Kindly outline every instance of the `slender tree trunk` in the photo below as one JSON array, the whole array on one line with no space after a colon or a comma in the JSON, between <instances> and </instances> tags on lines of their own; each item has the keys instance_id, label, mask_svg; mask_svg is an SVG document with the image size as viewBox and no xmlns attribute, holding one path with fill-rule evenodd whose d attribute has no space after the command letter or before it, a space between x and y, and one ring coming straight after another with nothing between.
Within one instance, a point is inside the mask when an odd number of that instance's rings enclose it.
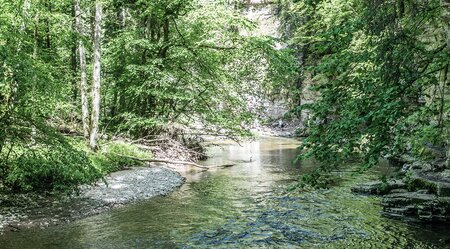
<instances>
[{"instance_id":1,"label":"slender tree trunk","mask_svg":"<svg viewBox=\"0 0 450 249\"><path fill-rule=\"evenodd\" d=\"M450 0L441 0L442 14L443 27L445 31L446 35L447 52L449 57L450 57ZM447 168L450 168L450 127L447 127L447 131L446 133L448 150L447 155L447 160L446 162ZM449 83L447 81L449 77L447 77L448 75L444 75L444 78L443 87L448 87ZM450 114L448 111L445 116L445 120L448 122L450 118ZM448 70L444 73L448 74Z\"/></svg>"},{"instance_id":2,"label":"slender tree trunk","mask_svg":"<svg viewBox=\"0 0 450 249\"><path fill-rule=\"evenodd\" d=\"M77 59L78 47L78 37L76 34L78 30L76 21L76 17L75 8L76 4L74 0L73 2L72 11L72 28L73 32L72 37L71 43L72 42L70 50L71 50L71 54L70 56L71 60L72 78L72 98L73 102L76 102L78 95L78 81L77 77L78 73L78 63Z\"/></svg>"},{"instance_id":3,"label":"slender tree trunk","mask_svg":"<svg viewBox=\"0 0 450 249\"><path fill-rule=\"evenodd\" d=\"M443 25L446 33L446 36L447 50L450 51L450 0L441 0L442 14Z\"/></svg>"},{"instance_id":4,"label":"slender tree trunk","mask_svg":"<svg viewBox=\"0 0 450 249\"><path fill-rule=\"evenodd\" d=\"M100 103L101 69L101 29L102 9L101 0L97 0L95 6L94 36L94 65L93 76L92 99L91 127L90 138L90 146L93 150L97 150L97 141L99 121L100 109Z\"/></svg>"},{"instance_id":5,"label":"slender tree trunk","mask_svg":"<svg viewBox=\"0 0 450 249\"><path fill-rule=\"evenodd\" d=\"M85 55L85 51L84 44L82 39L80 39L78 48L80 65L81 78L80 81L80 88L81 104L82 114L83 136L87 139L89 136L89 111L88 107L87 88L86 66ZM77 31L81 37L82 31L82 22L80 4L80 0L75 0L75 19Z\"/></svg>"},{"instance_id":6,"label":"slender tree trunk","mask_svg":"<svg viewBox=\"0 0 450 249\"><path fill-rule=\"evenodd\" d=\"M49 49L51 48L51 24L49 18L50 17L47 17L46 22L46 48ZM48 12L51 13L52 13L52 5L51 1L47 0L46 4Z\"/></svg>"},{"instance_id":7,"label":"slender tree trunk","mask_svg":"<svg viewBox=\"0 0 450 249\"><path fill-rule=\"evenodd\" d=\"M33 35L34 37L34 44L32 58L33 60L37 60L38 54L39 43L38 40L38 32L39 18L39 14L37 13L34 20L35 24ZM37 83L37 75L35 74L33 75L32 88L32 98L33 102L35 101L35 97L37 97L36 88L35 90ZM30 145L35 145L36 143L35 139L36 135L36 128L34 125L31 129L31 132Z\"/></svg>"},{"instance_id":8,"label":"slender tree trunk","mask_svg":"<svg viewBox=\"0 0 450 249\"><path fill-rule=\"evenodd\" d=\"M120 93L120 89L121 85L117 81L113 89L113 98L110 113L112 119L113 117L113 120L116 115L118 107L120 110L119 102L118 104L119 98L119 94L123 94L124 93ZM120 6L117 14L119 23L118 32L124 32L126 27L126 10L125 6ZM120 69L116 73L116 77L119 78L123 73L123 66L126 64L125 61L124 51L121 51L120 56L120 61L121 65Z\"/></svg>"},{"instance_id":9,"label":"slender tree trunk","mask_svg":"<svg viewBox=\"0 0 450 249\"><path fill-rule=\"evenodd\" d=\"M5 63L7 62L2 62L3 66L5 70L2 76L6 82L9 78L11 79L10 84L9 95L6 101L6 110L1 114L0 119L0 151L1 153L5 145L8 132L8 128L10 124L11 117L14 111L19 85L14 75L14 71ZM24 0L22 10L23 19L20 25L20 33L25 34L27 26L27 22L30 15L29 12L30 12L31 4L29 0ZM22 42L20 39L17 44L16 53L17 57L21 53L22 47Z\"/></svg>"}]
</instances>

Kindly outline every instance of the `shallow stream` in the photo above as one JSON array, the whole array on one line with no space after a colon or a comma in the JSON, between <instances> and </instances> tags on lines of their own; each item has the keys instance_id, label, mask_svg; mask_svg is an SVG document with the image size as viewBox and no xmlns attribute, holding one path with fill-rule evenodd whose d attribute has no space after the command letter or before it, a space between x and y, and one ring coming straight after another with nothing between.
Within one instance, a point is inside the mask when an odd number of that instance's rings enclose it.
<instances>
[{"instance_id":1,"label":"shallow stream","mask_svg":"<svg viewBox=\"0 0 450 249\"><path fill-rule=\"evenodd\" d=\"M314 166L315 162L311 161L296 165L291 164L297 153L298 140L278 138L266 138L240 145L228 144L212 147L209 152L211 158L203 164L209 165L236 162L235 166L202 173L190 172L186 173L188 180L185 185L168 196L160 197L114 210L110 212L44 230L32 229L8 233L0 237L0 248L150 248L444 248L450 240L450 227L411 223L385 218L380 213L379 198L351 194L349 188L353 181L364 181L378 176L356 176L354 180L343 182L340 186L329 189L302 193L287 193L287 189L297 178L303 172Z\"/></svg>"}]
</instances>

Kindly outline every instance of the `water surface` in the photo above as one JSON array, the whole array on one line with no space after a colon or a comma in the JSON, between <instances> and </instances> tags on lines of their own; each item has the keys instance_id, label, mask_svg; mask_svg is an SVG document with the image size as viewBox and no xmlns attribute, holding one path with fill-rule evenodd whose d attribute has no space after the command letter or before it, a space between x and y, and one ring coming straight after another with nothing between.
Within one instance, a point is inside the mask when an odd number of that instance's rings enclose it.
<instances>
[{"instance_id":1,"label":"water surface","mask_svg":"<svg viewBox=\"0 0 450 249\"><path fill-rule=\"evenodd\" d=\"M349 188L352 182L343 182L340 186L329 189L303 193L286 193L286 189L300 175L315 165L314 160L295 165L291 164L297 153L296 148L299 142L293 139L273 138L266 138L240 145L228 144L211 148L209 152L212 159L204 163L208 165L236 162L237 166L200 173L187 173L188 181L182 188L167 196L128 206L103 214L44 230L34 229L8 233L0 238L0 248L190 248L445 248L450 241L450 230L444 226L407 223L382 217L380 213L379 198L351 194ZM378 176L358 176L356 181L364 181Z\"/></svg>"}]
</instances>

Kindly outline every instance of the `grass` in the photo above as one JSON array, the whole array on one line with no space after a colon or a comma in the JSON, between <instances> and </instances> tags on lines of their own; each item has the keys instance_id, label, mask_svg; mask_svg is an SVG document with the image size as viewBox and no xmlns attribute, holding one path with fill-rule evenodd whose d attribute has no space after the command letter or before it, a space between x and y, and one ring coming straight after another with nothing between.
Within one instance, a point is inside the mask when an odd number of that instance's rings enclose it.
<instances>
[{"instance_id":1,"label":"grass","mask_svg":"<svg viewBox=\"0 0 450 249\"><path fill-rule=\"evenodd\" d=\"M8 153L8 158L5 154L0 154L0 180L3 184L2 189L14 192L49 192L53 193L70 191L76 189L79 185L92 183L100 179L109 173L133 166L143 166L142 162L130 158L150 159L152 155L149 153L141 150L135 145L127 143L123 141L99 141L100 147L98 151L94 152L90 150L85 141L79 138L65 138L60 141L30 146L24 145L16 145L12 147L13 153Z\"/></svg>"}]
</instances>

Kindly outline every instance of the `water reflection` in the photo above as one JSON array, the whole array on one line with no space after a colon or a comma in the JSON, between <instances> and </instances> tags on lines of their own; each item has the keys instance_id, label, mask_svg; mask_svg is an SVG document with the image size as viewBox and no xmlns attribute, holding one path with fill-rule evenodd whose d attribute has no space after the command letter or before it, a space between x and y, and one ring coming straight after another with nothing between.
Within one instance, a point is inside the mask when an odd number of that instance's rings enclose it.
<instances>
[{"instance_id":1,"label":"water reflection","mask_svg":"<svg viewBox=\"0 0 450 249\"><path fill-rule=\"evenodd\" d=\"M300 174L315 165L314 161L308 161L296 166L291 164L297 153L298 141L287 139L275 139L271 138L237 145L225 145L211 148L209 152L212 156L206 165L236 162L237 166L205 172L201 174L191 173L189 182L180 189L167 197L161 197L142 203L125 207L112 212L92 217L66 225L43 230L30 230L13 233L0 237L0 248L439 248L445 246L446 240L450 238L448 227L427 227L384 218L379 213L378 198L352 195L346 186L300 194L286 194L286 187ZM361 176L361 181L374 176Z\"/></svg>"}]
</instances>

